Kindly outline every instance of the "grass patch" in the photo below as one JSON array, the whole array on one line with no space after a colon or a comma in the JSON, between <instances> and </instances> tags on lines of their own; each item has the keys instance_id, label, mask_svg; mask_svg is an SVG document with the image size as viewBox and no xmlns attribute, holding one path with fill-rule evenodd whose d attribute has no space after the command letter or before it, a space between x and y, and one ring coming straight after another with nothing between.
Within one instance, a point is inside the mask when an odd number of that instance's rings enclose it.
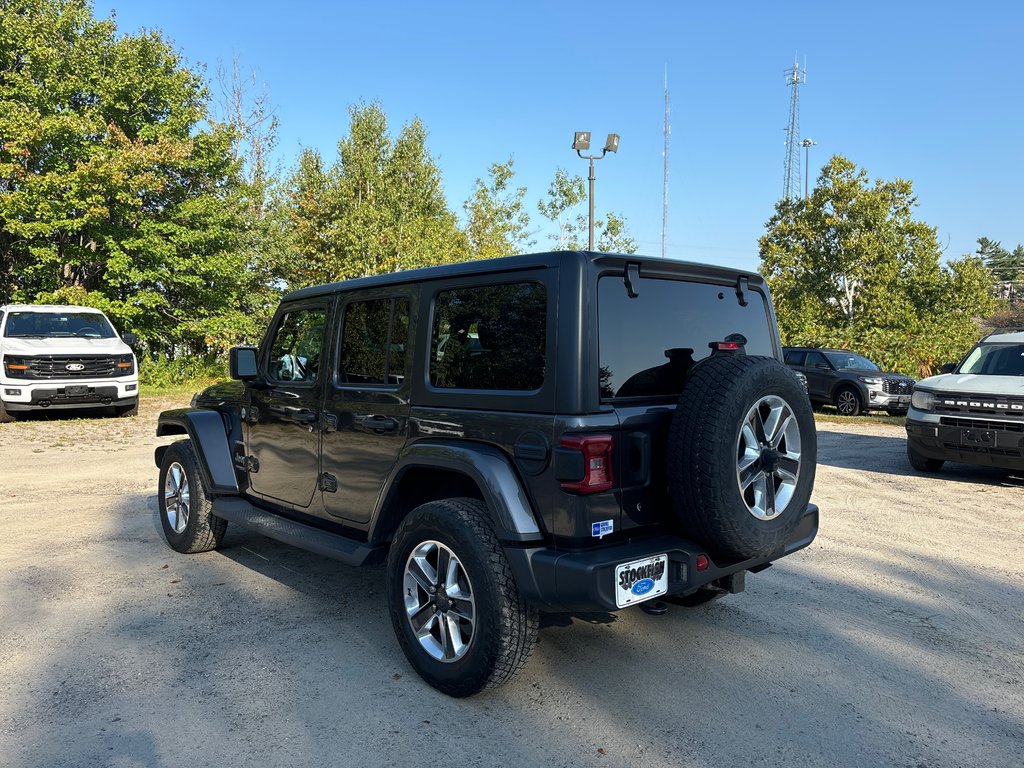
<instances>
[{"instance_id":1,"label":"grass patch","mask_svg":"<svg viewBox=\"0 0 1024 768\"><path fill-rule=\"evenodd\" d=\"M904 426L906 415L893 416L886 413L873 413L860 415L855 417L841 416L835 410L829 411L815 411L814 415L816 423L837 424L864 424L877 425L881 424L897 426Z\"/></svg>"}]
</instances>

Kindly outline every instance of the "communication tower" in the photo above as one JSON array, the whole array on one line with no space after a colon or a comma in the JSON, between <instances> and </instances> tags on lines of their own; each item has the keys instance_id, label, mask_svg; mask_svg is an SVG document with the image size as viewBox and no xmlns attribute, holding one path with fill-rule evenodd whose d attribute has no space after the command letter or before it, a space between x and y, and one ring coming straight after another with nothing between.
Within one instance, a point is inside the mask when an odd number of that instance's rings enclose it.
<instances>
[{"instance_id":1,"label":"communication tower","mask_svg":"<svg viewBox=\"0 0 1024 768\"><path fill-rule=\"evenodd\" d=\"M801 197L800 183L801 179L801 165L800 150L801 146L799 114L799 87L806 82L806 63L801 71L799 64L795 61L793 66L785 71L786 82L791 91L789 121L786 130L786 154L783 199L796 200Z\"/></svg>"}]
</instances>

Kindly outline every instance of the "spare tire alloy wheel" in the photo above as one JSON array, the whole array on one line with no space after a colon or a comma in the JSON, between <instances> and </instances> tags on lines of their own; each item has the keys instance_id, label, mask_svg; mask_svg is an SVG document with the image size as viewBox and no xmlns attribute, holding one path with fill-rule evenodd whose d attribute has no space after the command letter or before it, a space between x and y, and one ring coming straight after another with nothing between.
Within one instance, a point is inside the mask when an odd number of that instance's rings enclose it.
<instances>
[{"instance_id":1,"label":"spare tire alloy wheel","mask_svg":"<svg viewBox=\"0 0 1024 768\"><path fill-rule=\"evenodd\" d=\"M738 458L736 474L741 495L751 515L759 520L771 520L777 518L792 501L799 480L801 453L800 429L795 415L787 402L777 395L767 395L750 407L741 425L737 448Z\"/></svg>"},{"instance_id":2,"label":"spare tire alloy wheel","mask_svg":"<svg viewBox=\"0 0 1024 768\"><path fill-rule=\"evenodd\" d=\"M464 566L455 553L443 543L431 540L422 543L413 549L406 562L404 579L405 609L411 628L423 650L435 660L448 663L461 659L472 644L475 619L475 603L471 584Z\"/></svg>"},{"instance_id":3,"label":"spare tire alloy wheel","mask_svg":"<svg viewBox=\"0 0 1024 768\"><path fill-rule=\"evenodd\" d=\"M758 356L732 355L708 358L695 366L680 396L669 435L667 472L671 497L685 532L716 558L735 561L780 555L796 530L807 509L815 476L816 434L812 410L802 384L793 373L777 359Z\"/></svg>"}]
</instances>

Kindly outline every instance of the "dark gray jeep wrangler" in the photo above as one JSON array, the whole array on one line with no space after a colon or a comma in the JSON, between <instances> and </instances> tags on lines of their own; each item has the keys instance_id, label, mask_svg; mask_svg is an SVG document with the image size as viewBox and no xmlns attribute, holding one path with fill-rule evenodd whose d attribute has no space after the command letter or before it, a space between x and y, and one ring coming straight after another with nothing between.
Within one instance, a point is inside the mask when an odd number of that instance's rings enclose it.
<instances>
[{"instance_id":1,"label":"dark gray jeep wrangler","mask_svg":"<svg viewBox=\"0 0 1024 768\"><path fill-rule=\"evenodd\" d=\"M809 544L818 532L818 510L809 500L815 474L816 432L801 382L781 361L781 348L767 287L757 274L655 258L563 251L451 265L303 289L286 295L261 346L230 350L231 382L198 393L191 408L163 412L157 434L189 437L158 449L160 515L167 540L180 553L216 549L229 522L354 565L386 561L388 603L397 637L411 664L429 684L454 697L506 682L527 660L537 637L539 612L614 611L651 600L695 604L744 587L744 577Z\"/></svg>"}]
</instances>

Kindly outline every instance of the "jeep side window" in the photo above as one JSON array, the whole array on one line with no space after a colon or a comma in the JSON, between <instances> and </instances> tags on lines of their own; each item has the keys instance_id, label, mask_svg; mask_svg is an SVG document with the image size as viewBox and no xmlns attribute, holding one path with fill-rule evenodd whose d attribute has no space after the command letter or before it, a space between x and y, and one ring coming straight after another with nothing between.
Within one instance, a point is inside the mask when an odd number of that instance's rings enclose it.
<instances>
[{"instance_id":1,"label":"jeep side window","mask_svg":"<svg viewBox=\"0 0 1024 768\"><path fill-rule=\"evenodd\" d=\"M287 312L282 318L271 345L268 376L273 380L311 383L316 380L319 368L325 322L325 310L321 308L305 308Z\"/></svg>"},{"instance_id":2,"label":"jeep side window","mask_svg":"<svg viewBox=\"0 0 1024 768\"><path fill-rule=\"evenodd\" d=\"M400 384L404 378L409 324L409 301L404 298L394 299L379 299L350 302L345 309L339 376L340 382L373 385Z\"/></svg>"},{"instance_id":3,"label":"jeep side window","mask_svg":"<svg viewBox=\"0 0 1024 768\"><path fill-rule=\"evenodd\" d=\"M438 292L435 300L430 365L430 381L433 386L440 388L516 391L530 391L540 389L544 381L547 305L546 289L540 283L515 283L502 285L460 288Z\"/></svg>"}]
</instances>

